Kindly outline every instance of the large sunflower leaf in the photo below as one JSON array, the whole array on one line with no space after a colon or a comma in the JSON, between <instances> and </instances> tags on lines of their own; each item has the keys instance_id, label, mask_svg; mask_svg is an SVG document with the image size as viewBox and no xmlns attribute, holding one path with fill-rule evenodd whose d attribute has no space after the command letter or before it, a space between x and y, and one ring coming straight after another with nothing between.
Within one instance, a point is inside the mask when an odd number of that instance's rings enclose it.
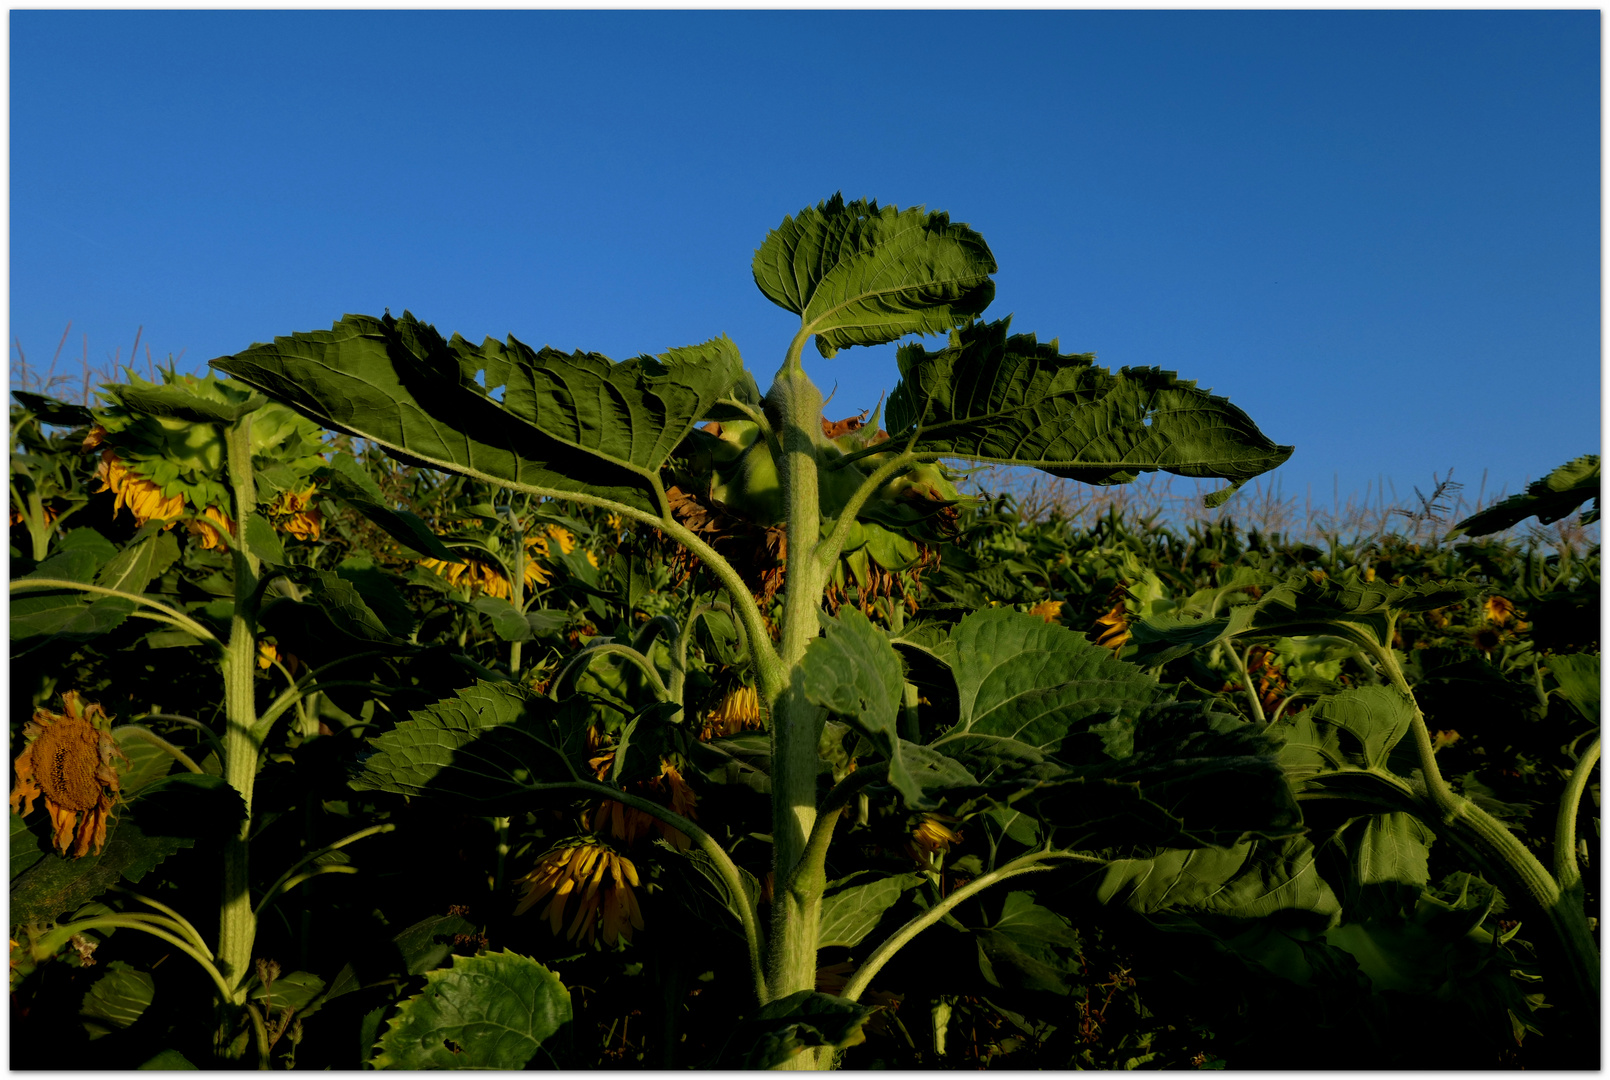
<instances>
[{"instance_id":1,"label":"large sunflower leaf","mask_svg":"<svg viewBox=\"0 0 1610 1080\"><path fill-rule=\"evenodd\" d=\"M1251 919L1265 918L1277 911L1291 909L1316 913L1330 920L1340 913L1340 903L1315 866L1313 844L1305 836L1276 840L1251 840L1225 848L1173 849L1111 861L1096 884L1096 897L1104 903L1120 903L1146 915L1167 910L1202 912Z\"/></svg>"},{"instance_id":2,"label":"large sunflower leaf","mask_svg":"<svg viewBox=\"0 0 1610 1080\"><path fill-rule=\"evenodd\" d=\"M987 744L1006 740L1045 754L1058 754L1068 737L1116 715L1133 716L1163 695L1155 679L1139 667L1113 659L1111 651L1092 644L1081 635L1033 616L1004 609L991 609L967 615L932 653L951 667L959 698L958 723L930 744L946 754L966 761L992 755Z\"/></svg>"},{"instance_id":3,"label":"large sunflower leaf","mask_svg":"<svg viewBox=\"0 0 1610 1080\"><path fill-rule=\"evenodd\" d=\"M326 426L371 440L404 459L521 490L588 494L658 515L663 509L657 474L672 448L736 381L741 367L736 348L726 339L616 364L597 354L566 355L551 349L533 350L512 338L504 345L490 340L478 349L457 337L450 343L406 312L401 319L348 315L327 331L297 334L213 361L214 365ZM501 404L477 381L505 388Z\"/></svg>"},{"instance_id":4,"label":"large sunflower leaf","mask_svg":"<svg viewBox=\"0 0 1610 1080\"><path fill-rule=\"evenodd\" d=\"M818 349L826 357L847 346L883 344L912 333L942 333L980 314L993 298L996 263L982 237L966 225L951 223L947 214L911 207L904 210L862 199L846 204L839 193L830 199L801 211L770 232L753 259L754 281L774 303L802 316L802 332L815 335Z\"/></svg>"},{"instance_id":5,"label":"large sunflower leaf","mask_svg":"<svg viewBox=\"0 0 1610 1080\"><path fill-rule=\"evenodd\" d=\"M1208 505L1218 505L1239 485L1285 462L1294 448L1272 443L1240 408L1171 373L1152 368L1125 368L1114 374L1093 364L1094 354L1059 354L1055 341L1041 345L1033 335L1008 335L1009 319L966 327L952 334L950 345L932 354L916 342L899 349L900 382L891 394L885 416L892 440L927 458L956 457L987 462L1033 466L1059 476L1102 485L1128 482L1146 470L1229 480L1233 487L1207 496Z\"/></svg>"},{"instance_id":6,"label":"large sunflower leaf","mask_svg":"<svg viewBox=\"0 0 1610 1080\"><path fill-rule=\"evenodd\" d=\"M520 797L531 783L547 778L569 779L565 758L576 760L585 753L584 730L561 707L514 684L480 681L456 692L454 696L412 713L411 718L370 742L376 752L365 760L351 783L358 790L376 790L408 795L449 795L480 803Z\"/></svg>"},{"instance_id":7,"label":"large sunflower leaf","mask_svg":"<svg viewBox=\"0 0 1610 1080\"><path fill-rule=\"evenodd\" d=\"M1450 538L1465 534L1477 536L1498 532L1513 526L1529 517L1536 516L1541 524L1548 524L1565 517L1591 498L1594 506L1582 518L1583 525L1598 520L1598 501L1601 484L1601 469L1599 455L1584 455L1555 469L1542 479L1529 485L1525 493L1511 497L1459 522L1449 534Z\"/></svg>"},{"instance_id":8,"label":"large sunflower leaf","mask_svg":"<svg viewBox=\"0 0 1610 1080\"><path fill-rule=\"evenodd\" d=\"M425 991L400 1003L369 1064L376 1069L522 1069L533 1062L556 1068L564 1057L557 1038L572 1020L570 993L555 973L530 958L506 951L468 957L455 955L452 968L427 972Z\"/></svg>"}]
</instances>

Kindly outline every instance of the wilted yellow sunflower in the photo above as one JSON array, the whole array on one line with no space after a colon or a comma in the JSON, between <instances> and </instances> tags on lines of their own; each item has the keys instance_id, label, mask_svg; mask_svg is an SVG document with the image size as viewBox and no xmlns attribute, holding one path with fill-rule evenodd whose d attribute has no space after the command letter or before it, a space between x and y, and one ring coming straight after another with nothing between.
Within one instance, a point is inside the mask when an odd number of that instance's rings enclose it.
<instances>
[{"instance_id":1,"label":"wilted yellow sunflower","mask_svg":"<svg viewBox=\"0 0 1610 1080\"><path fill-rule=\"evenodd\" d=\"M1061 600L1045 600L1036 604L1029 609L1028 614L1038 616L1048 623L1056 623L1060 617L1065 602Z\"/></svg>"},{"instance_id":2,"label":"wilted yellow sunflower","mask_svg":"<svg viewBox=\"0 0 1610 1080\"><path fill-rule=\"evenodd\" d=\"M319 539L322 532L322 513L309 505L315 490L315 486L311 485L301 492L287 490L281 491L265 509L267 514L276 526L298 539L310 541Z\"/></svg>"},{"instance_id":3,"label":"wilted yellow sunflower","mask_svg":"<svg viewBox=\"0 0 1610 1080\"><path fill-rule=\"evenodd\" d=\"M154 519L176 518L182 513L185 503L182 494L165 495L161 487L150 480L129 470L126 463L109 447L103 450L96 474L101 484L96 493L110 491L115 494L114 515L126 506L134 516L138 526ZM164 530L172 527L173 522L168 522Z\"/></svg>"},{"instance_id":4,"label":"wilted yellow sunflower","mask_svg":"<svg viewBox=\"0 0 1610 1080\"><path fill-rule=\"evenodd\" d=\"M1484 614L1487 622L1500 627L1507 626L1515 616L1515 608L1512 602L1496 594L1486 599L1484 606Z\"/></svg>"},{"instance_id":5,"label":"wilted yellow sunflower","mask_svg":"<svg viewBox=\"0 0 1610 1080\"><path fill-rule=\"evenodd\" d=\"M553 894L540 916L548 921L552 934L559 935L571 895L578 896L578 905L565 935L568 940L593 943L601 922L605 945L613 946L620 940L630 940L633 929L644 929L641 912L632 888L641 884L633 862L603 843L589 839L548 851L521 881L530 887L513 912L517 916L529 911L540 899Z\"/></svg>"},{"instance_id":6,"label":"wilted yellow sunflower","mask_svg":"<svg viewBox=\"0 0 1610 1080\"><path fill-rule=\"evenodd\" d=\"M689 838L682 832L648 813L628 806L617 800L607 799L600 801L584 819L584 824L593 831L629 845L651 832L657 832L679 850L686 851L691 845ZM636 785L641 791L668 796L667 802L673 813L697 821L697 796L674 765L662 759L660 775ZM604 777L613 763L614 753L612 749L607 755L589 759L600 779Z\"/></svg>"},{"instance_id":7,"label":"wilted yellow sunflower","mask_svg":"<svg viewBox=\"0 0 1610 1080\"><path fill-rule=\"evenodd\" d=\"M963 838L962 834L949 828L939 816L925 813L922 820L913 831L905 849L912 858L931 867L937 864L937 856L949 853L952 844L959 843Z\"/></svg>"},{"instance_id":8,"label":"wilted yellow sunflower","mask_svg":"<svg viewBox=\"0 0 1610 1080\"><path fill-rule=\"evenodd\" d=\"M98 703L83 703L77 691L67 691L63 696L65 715L39 708L22 730L27 746L15 760L16 783L10 798L11 809L27 816L40 796L44 797L53 828L53 842L58 851L78 858L88 853L92 845L97 855L104 846L107 824L120 789L120 780L112 760L126 757L109 734L111 719Z\"/></svg>"},{"instance_id":9,"label":"wilted yellow sunflower","mask_svg":"<svg viewBox=\"0 0 1610 1080\"><path fill-rule=\"evenodd\" d=\"M220 508L209 506L203 510L202 516L187 523L187 528L191 534L200 537L202 546L206 550L227 550L227 544L222 537L224 530L231 536L237 535L235 523Z\"/></svg>"},{"instance_id":10,"label":"wilted yellow sunflower","mask_svg":"<svg viewBox=\"0 0 1610 1080\"><path fill-rule=\"evenodd\" d=\"M707 715L705 723L699 735L699 741L708 741L713 738L732 736L746 730L758 729L761 725L761 714L757 691L755 687L741 686L728 692L723 698L716 710Z\"/></svg>"},{"instance_id":11,"label":"wilted yellow sunflower","mask_svg":"<svg viewBox=\"0 0 1610 1080\"><path fill-rule=\"evenodd\" d=\"M1129 616L1122 600L1118 600L1108 613L1096 619L1097 645L1110 649L1117 655L1130 640L1129 625Z\"/></svg>"}]
</instances>

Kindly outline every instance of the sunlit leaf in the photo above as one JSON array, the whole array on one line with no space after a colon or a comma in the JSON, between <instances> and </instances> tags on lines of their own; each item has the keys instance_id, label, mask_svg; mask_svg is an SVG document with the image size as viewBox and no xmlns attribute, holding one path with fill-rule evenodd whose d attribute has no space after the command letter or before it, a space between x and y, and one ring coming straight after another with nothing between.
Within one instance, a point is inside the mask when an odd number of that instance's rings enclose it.
<instances>
[{"instance_id":1,"label":"sunlit leaf","mask_svg":"<svg viewBox=\"0 0 1610 1080\"><path fill-rule=\"evenodd\" d=\"M736 348L726 339L616 364L597 354L534 350L512 338L475 347L458 337L446 343L434 329L405 313L401 319L349 315L328 331L298 334L213 361L214 365L327 426L375 442L405 460L526 491L587 494L657 514L665 511L657 472L686 433L732 385L741 367ZM489 385L505 387L501 403L475 380L481 372Z\"/></svg>"},{"instance_id":2,"label":"sunlit leaf","mask_svg":"<svg viewBox=\"0 0 1610 1080\"><path fill-rule=\"evenodd\" d=\"M1059 354L1055 342L1041 345L1033 335L1008 335L1009 320L966 327L952 334L950 346L930 354L920 343L903 346L898 357L902 379L890 396L886 416L892 442L924 456L1032 466L1056 475L1094 484L1124 483L1149 470L1231 481L1231 489L1209 496L1207 505L1216 505L1240 484L1285 462L1294 449L1270 442L1240 408L1169 372L1153 368L1125 368L1114 374L1093 364L1093 354Z\"/></svg>"},{"instance_id":3,"label":"sunlit leaf","mask_svg":"<svg viewBox=\"0 0 1610 1080\"><path fill-rule=\"evenodd\" d=\"M903 210L864 199L846 204L840 193L800 212L771 232L756 253L752 266L756 284L770 300L802 317L802 332L814 335L824 357L848 346L882 344L912 333L939 334L981 313L993 297L996 263L982 237L965 225L951 223L948 215L913 207Z\"/></svg>"}]
</instances>

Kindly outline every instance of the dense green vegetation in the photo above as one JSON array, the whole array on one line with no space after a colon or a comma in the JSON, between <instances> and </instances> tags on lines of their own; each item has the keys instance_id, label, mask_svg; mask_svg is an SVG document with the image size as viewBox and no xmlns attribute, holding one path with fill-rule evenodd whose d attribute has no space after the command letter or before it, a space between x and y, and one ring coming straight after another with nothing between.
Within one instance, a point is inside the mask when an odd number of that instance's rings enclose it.
<instances>
[{"instance_id":1,"label":"dense green vegetation","mask_svg":"<svg viewBox=\"0 0 1610 1080\"><path fill-rule=\"evenodd\" d=\"M1412 535L1288 536L1235 525L1233 490L1290 456L1230 403L1156 368L1112 371L982 317L996 264L981 236L943 216L834 199L786 220L756 252L756 284L802 321L765 394L726 338L623 362L488 339L478 346L412 318L353 316L215 361L222 376L127 377L81 405L20 391L12 408L12 1067L264 1067L1381 1068L1597 1067L1598 549L1493 537L1528 517L1559 520L1598 494L1598 458L1583 459L1454 530L1423 509ZM1229 481L1218 520L1176 527L1123 515L1024 515L1012 496L964 498L948 460L1021 466L1104 487L1156 472ZM800 357L942 332L946 347L902 346L899 383L882 416L828 419Z\"/></svg>"}]
</instances>

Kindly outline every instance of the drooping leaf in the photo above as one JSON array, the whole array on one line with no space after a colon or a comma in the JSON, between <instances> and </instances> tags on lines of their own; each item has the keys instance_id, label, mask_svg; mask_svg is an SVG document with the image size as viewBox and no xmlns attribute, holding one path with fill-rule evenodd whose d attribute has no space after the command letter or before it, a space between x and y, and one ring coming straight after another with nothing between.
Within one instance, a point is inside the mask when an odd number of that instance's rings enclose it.
<instances>
[{"instance_id":1,"label":"drooping leaf","mask_svg":"<svg viewBox=\"0 0 1610 1080\"><path fill-rule=\"evenodd\" d=\"M257 981L249 994L251 1000L264 1002L267 1009L276 1010L287 1008L298 1011L305 1008L325 990L325 983L319 976L305 971L294 971L278 976L269 987Z\"/></svg>"},{"instance_id":2,"label":"drooping leaf","mask_svg":"<svg viewBox=\"0 0 1610 1080\"><path fill-rule=\"evenodd\" d=\"M137 1070L184 1071L198 1068L176 1050L166 1049L155 1055L141 1065L137 1066Z\"/></svg>"},{"instance_id":3,"label":"drooping leaf","mask_svg":"<svg viewBox=\"0 0 1610 1080\"><path fill-rule=\"evenodd\" d=\"M457 337L450 343L407 313L400 319L348 315L330 330L283 337L212 364L331 428L371 440L404 459L537 494L587 494L659 515L665 510L657 472L677 444L734 381L741 366L735 346L726 339L616 364L597 354L534 350L511 337L505 345L489 340L478 349ZM490 386L505 386L501 404L475 381L480 372Z\"/></svg>"},{"instance_id":4,"label":"drooping leaf","mask_svg":"<svg viewBox=\"0 0 1610 1080\"><path fill-rule=\"evenodd\" d=\"M118 744L126 760L118 760L115 765L120 775L121 793L126 800L156 780L168 775L176 764L175 759L159 747L146 740L133 730L134 725L119 725L111 730L112 737Z\"/></svg>"},{"instance_id":5,"label":"drooping leaf","mask_svg":"<svg viewBox=\"0 0 1610 1080\"><path fill-rule=\"evenodd\" d=\"M1499 532L1535 515L1541 524L1548 524L1566 517L1591 498L1595 505L1582 519L1584 526L1598 520L1598 502L1601 484L1599 455L1591 454L1575 459L1555 469L1543 478L1530 484L1525 493L1513 496L1459 522L1449 534L1450 538L1465 534L1476 536Z\"/></svg>"},{"instance_id":6,"label":"drooping leaf","mask_svg":"<svg viewBox=\"0 0 1610 1080\"><path fill-rule=\"evenodd\" d=\"M802 332L815 335L819 352L829 357L842 347L888 343L911 333L942 333L980 314L993 298L996 263L982 237L965 225L951 223L947 215L912 206L904 211L863 199L846 204L839 193L788 218L768 236L754 256L753 271L758 288L777 305L802 316Z\"/></svg>"},{"instance_id":7,"label":"drooping leaf","mask_svg":"<svg viewBox=\"0 0 1610 1080\"><path fill-rule=\"evenodd\" d=\"M458 1068L518 1070L535 1063L540 1067L557 1067L564 1058L561 1033L573 1019L570 994L557 975L532 959L505 950L472 957L454 956L452 968L427 972L425 991L400 1003L369 1064L376 1069L437 1069Z\"/></svg>"},{"instance_id":8,"label":"drooping leaf","mask_svg":"<svg viewBox=\"0 0 1610 1080\"><path fill-rule=\"evenodd\" d=\"M1237 486L1285 462L1294 448L1271 443L1241 409L1170 372L1149 368L1125 368L1114 374L1093 365L1093 354L1059 354L1055 342L1041 345L1033 335L1008 335L1009 319L966 327L952 334L950 346L931 354L920 344L904 345L897 355L902 379L891 394L886 415L892 442L927 458L956 457L992 463L1026 465L1091 484L1124 484L1147 470L1230 480L1232 488L1207 497L1210 507L1223 501Z\"/></svg>"},{"instance_id":9,"label":"drooping leaf","mask_svg":"<svg viewBox=\"0 0 1610 1080\"><path fill-rule=\"evenodd\" d=\"M1434 833L1414 815L1402 811L1369 816L1358 826L1360 830L1353 853L1353 875L1357 884L1365 886L1392 883L1421 888L1429 882L1428 859Z\"/></svg>"},{"instance_id":10,"label":"drooping leaf","mask_svg":"<svg viewBox=\"0 0 1610 1080\"><path fill-rule=\"evenodd\" d=\"M105 973L93 983L82 999L79 1014L91 1041L127 1028L139 1020L154 998L155 984L152 976L122 961L115 960L107 964Z\"/></svg>"},{"instance_id":11,"label":"drooping leaf","mask_svg":"<svg viewBox=\"0 0 1610 1080\"><path fill-rule=\"evenodd\" d=\"M228 424L261 407L267 400L260 395L249 395L237 400L224 401L197 395L183 384L116 384L114 392L118 400L127 408L147 415L181 420L198 424Z\"/></svg>"},{"instance_id":12,"label":"drooping leaf","mask_svg":"<svg viewBox=\"0 0 1610 1080\"><path fill-rule=\"evenodd\" d=\"M489 596L478 596L471 601L474 609L487 616L496 635L502 640L512 642L530 640L533 636L532 628L521 611L506 599Z\"/></svg>"},{"instance_id":13,"label":"drooping leaf","mask_svg":"<svg viewBox=\"0 0 1610 1080\"><path fill-rule=\"evenodd\" d=\"M760 920L757 907L761 896L761 883L743 867L737 867L740 882L743 888L742 896L735 894L709 855L696 848L681 852L664 840L658 840L656 845L669 856L675 856L672 866L680 868L688 886L674 889L677 900L699 919L700 925L719 925L741 936L742 918L740 912L747 910L752 920ZM732 917L711 918L715 910Z\"/></svg>"},{"instance_id":14,"label":"drooping leaf","mask_svg":"<svg viewBox=\"0 0 1610 1080\"><path fill-rule=\"evenodd\" d=\"M392 938L402 962L401 970L409 975L419 975L437 969L452 953L454 935L475 933L475 925L459 915L430 916L402 930Z\"/></svg>"},{"instance_id":15,"label":"drooping leaf","mask_svg":"<svg viewBox=\"0 0 1610 1080\"><path fill-rule=\"evenodd\" d=\"M810 643L799 669L799 688L807 700L844 719L874 742L888 760L889 780L902 794L908 806L919 809L933 806L903 762L897 726L904 682L900 658L884 635L857 608L845 606L837 619L822 616L824 634Z\"/></svg>"},{"instance_id":16,"label":"drooping leaf","mask_svg":"<svg viewBox=\"0 0 1610 1080\"><path fill-rule=\"evenodd\" d=\"M1600 673L1600 658L1598 654L1581 653L1550 656L1547 668L1558 684L1557 693L1568 702L1587 720L1596 724L1599 718L1601 694Z\"/></svg>"},{"instance_id":17,"label":"drooping leaf","mask_svg":"<svg viewBox=\"0 0 1610 1080\"><path fill-rule=\"evenodd\" d=\"M261 515L253 513L248 519L244 538L247 548L261 560L270 564L280 564L285 562L283 543L268 520Z\"/></svg>"},{"instance_id":18,"label":"drooping leaf","mask_svg":"<svg viewBox=\"0 0 1610 1080\"><path fill-rule=\"evenodd\" d=\"M822 899L819 947L839 946L852 947L860 943L877 925L886 910L894 904L904 892L921 883L923 876L915 874L897 874L855 884L831 882Z\"/></svg>"},{"instance_id":19,"label":"drooping leaf","mask_svg":"<svg viewBox=\"0 0 1610 1080\"><path fill-rule=\"evenodd\" d=\"M365 760L351 784L358 790L378 790L413 796L428 794L452 795L480 803L521 796L529 783L548 777L569 779L563 760L585 755L583 729L547 697L539 697L514 684L480 681L448 698L411 714L411 719L369 742L377 751Z\"/></svg>"}]
</instances>

